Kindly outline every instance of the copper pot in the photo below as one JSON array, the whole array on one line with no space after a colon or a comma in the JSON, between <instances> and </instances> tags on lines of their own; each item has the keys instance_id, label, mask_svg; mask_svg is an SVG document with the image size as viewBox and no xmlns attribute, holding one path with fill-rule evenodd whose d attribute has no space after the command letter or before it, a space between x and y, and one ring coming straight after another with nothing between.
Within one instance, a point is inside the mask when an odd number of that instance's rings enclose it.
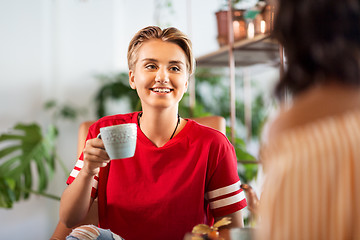
<instances>
[{"instance_id":1,"label":"copper pot","mask_svg":"<svg viewBox=\"0 0 360 240\"><path fill-rule=\"evenodd\" d=\"M216 13L218 34L217 39L220 46L223 46L228 44L229 40L228 36L229 32L228 23L228 11L226 11L222 10L215 13L215 15ZM238 10L234 9L232 12L233 16L232 15L233 23L234 41L237 41L243 39L247 37L246 24L246 22L244 18L244 14L245 10Z\"/></svg>"}]
</instances>

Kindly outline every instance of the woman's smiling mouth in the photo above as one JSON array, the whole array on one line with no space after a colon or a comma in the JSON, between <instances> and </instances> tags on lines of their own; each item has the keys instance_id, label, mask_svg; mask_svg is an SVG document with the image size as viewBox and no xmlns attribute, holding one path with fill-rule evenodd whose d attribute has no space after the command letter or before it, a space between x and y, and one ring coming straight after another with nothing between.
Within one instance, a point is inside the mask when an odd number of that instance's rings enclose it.
<instances>
[{"instance_id":1,"label":"woman's smiling mouth","mask_svg":"<svg viewBox=\"0 0 360 240\"><path fill-rule=\"evenodd\" d=\"M150 88L151 91L158 93L171 93L169 92L173 91L173 89L167 88Z\"/></svg>"}]
</instances>

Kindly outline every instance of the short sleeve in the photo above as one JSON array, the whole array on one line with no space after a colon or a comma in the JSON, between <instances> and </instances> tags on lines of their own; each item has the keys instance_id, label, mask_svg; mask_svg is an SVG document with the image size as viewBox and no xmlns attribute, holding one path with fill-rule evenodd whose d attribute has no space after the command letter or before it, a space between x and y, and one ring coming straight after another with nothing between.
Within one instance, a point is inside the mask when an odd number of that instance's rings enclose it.
<instances>
[{"instance_id":1,"label":"short sleeve","mask_svg":"<svg viewBox=\"0 0 360 240\"><path fill-rule=\"evenodd\" d=\"M212 157L208 172L209 174L207 182L206 197L213 216L218 217L230 214L242 209L247 206L245 195L243 191L240 187L241 183L237 171L237 161L235 151L233 147L226 137L222 138L219 138L219 144L213 144L211 149L212 153L210 155Z\"/></svg>"},{"instance_id":2,"label":"short sleeve","mask_svg":"<svg viewBox=\"0 0 360 240\"><path fill-rule=\"evenodd\" d=\"M72 183L78 175L84 164L83 157L83 153L81 153L81 154L69 176L66 182L68 185ZM92 188L91 195L92 198L96 198L97 196L97 191L99 179L98 175L96 175L95 177L94 175L94 180L92 184ZM89 139L91 139L97 136L96 129L94 125L91 125L85 142Z\"/></svg>"}]
</instances>

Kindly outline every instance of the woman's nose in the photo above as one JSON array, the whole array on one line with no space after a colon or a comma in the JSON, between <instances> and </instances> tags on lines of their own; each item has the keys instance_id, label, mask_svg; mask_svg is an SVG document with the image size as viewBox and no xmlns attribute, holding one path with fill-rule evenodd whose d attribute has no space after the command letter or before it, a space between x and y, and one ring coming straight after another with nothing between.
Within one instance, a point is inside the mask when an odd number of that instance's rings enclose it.
<instances>
[{"instance_id":1,"label":"woman's nose","mask_svg":"<svg viewBox=\"0 0 360 240\"><path fill-rule=\"evenodd\" d=\"M168 73L165 69L161 69L161 67L157 72L155 80L156 82L165 83L169 82L169 77Z\"/></svg>"}]
</instances>

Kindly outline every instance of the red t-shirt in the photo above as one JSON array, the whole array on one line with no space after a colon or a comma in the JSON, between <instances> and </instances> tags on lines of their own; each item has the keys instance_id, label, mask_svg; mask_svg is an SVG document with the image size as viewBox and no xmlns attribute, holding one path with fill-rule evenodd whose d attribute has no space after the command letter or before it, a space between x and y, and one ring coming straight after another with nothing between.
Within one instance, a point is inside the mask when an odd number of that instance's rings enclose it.
<instances>
[{"instance_id":1,"label":"red t-shirt","mask_svg":"<svg viewBox=\"0 0 360 240\"><path fill-rule=\"evenodd\" d=\"M163 146L158 148L138 128L137 145L134 157L118 160L112 160L108 166L101 169L99 177L95 177L93 188L93 198L98 194L99 204L99 226L108 229L128 240L150 239L177 239L182 240L185 234L191 231L195 225L202 223L212 225L214 217L220 217L237 211L247 206L244 193L240 188L235 151L225 135L216 130L199 124L187 118L187 124L177 135ZM101 127L124 123L137 123L138 112L127 114L104 117L91 126L89 130L88 139L95 138ZM67 181L68 185L73 181L82 165L82 155Z\"/></svg>"}]
</instances>

